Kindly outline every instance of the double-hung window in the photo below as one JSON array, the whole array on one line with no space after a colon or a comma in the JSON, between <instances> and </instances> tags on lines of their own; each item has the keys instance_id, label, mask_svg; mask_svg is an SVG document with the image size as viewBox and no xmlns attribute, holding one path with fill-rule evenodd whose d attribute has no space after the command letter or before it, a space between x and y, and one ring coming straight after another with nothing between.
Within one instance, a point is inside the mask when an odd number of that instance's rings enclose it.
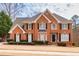
<instances>
[{"instance_id":1,"label":"double-hung window","mask_svg":"<svg viewBox=\"0 0 79 59\"><path fill-rule=\"evenodd\" d=\"M68 24L62 24L62 30L64 30L68 29Z\"/></svg>"},{"instance_id":2,"label":"double-hung window","mask_svg":"<svg viewBox=\"0 0 79 59\"><path fill-rule=\"evenodd\" d=\"M57 24L51 24L51 28L52 30L56 30L57 28Z\"/></svg>"},{"instance_id":3,"label":"double-hung window","mask_svg":"<svg viewBox=\"0 0 79 59\"><path fill-rule=\"evenodd\" d=\"M69 41L69 34L62 33L61 36L61 41Z\"/></svg>"},{"instance_id":4,"label":"double-hung window","mask_svg":"<svg viewBox=\"0 0 79 59\"><path fill-rule=\"evenodd\" d=\"M46 30L46 23L39 23L39 30Z\"/></svg>"},{"instance_id":5,"label":"double-hung window","mask_svg":"<svg viewBox=\"0 0 79 59\"><path fill-rule=\"evenodd\" d=\"M31 30L32 28L32 23L28 23L28 30Z\"/></svg>"}]
</instances>

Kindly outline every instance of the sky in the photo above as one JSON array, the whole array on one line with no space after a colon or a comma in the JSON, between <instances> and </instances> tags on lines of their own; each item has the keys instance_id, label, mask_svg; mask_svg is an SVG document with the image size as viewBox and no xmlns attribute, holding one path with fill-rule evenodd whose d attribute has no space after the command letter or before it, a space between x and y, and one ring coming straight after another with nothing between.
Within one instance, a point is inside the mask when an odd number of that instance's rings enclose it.
<instances>
[{"instance_id":1,"label":"sky","mask_svg":"<svg viewBox=\"0 0 79 59\"><path fill-rule=\"evenodd\" d=\"M79 15L79 3L70 3L72 4L68 3L25 3L26 7L25 5L25 9L24 7L23 10L22 15L17 16L20 17L30 17L40 12L42 12L46 9L48 9L53 13L57 13L57 14L62 16L68 19L71 19L72 16L76 14L77 15Z\"/></svg>"}]
</instances>

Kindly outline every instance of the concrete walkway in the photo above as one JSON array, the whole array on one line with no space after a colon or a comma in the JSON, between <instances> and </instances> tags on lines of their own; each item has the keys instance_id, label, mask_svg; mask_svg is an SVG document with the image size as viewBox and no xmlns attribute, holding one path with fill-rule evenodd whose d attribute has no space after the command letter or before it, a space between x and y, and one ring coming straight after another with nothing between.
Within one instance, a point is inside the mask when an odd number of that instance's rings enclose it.
<instances>
[{"instance_id":1,"label":"concrete walkway","mask_svg":"<svg viewBox=\"0 0 79 59\"><path fill-rule=\"evenodd\" d=\"M41 51L31 51L19 50L0 50L0 55L8 55L12 56L10 55L15 56L79 56L79 53L75 53L63 52L47 52L43 51L45 52Z\"/></svg>"}]
</instances>

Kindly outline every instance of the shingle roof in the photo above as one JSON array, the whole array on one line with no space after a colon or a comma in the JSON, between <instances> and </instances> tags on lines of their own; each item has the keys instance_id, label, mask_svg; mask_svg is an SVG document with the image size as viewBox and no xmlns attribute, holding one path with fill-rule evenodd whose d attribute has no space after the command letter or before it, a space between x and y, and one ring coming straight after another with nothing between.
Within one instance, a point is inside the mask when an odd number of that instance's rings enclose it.
<instances>
[{"instance_id":1,"label":"shingle roof","mask_svg":"<svg viewBox=\"0 0 79 59\"><path fill-rule=\"evenodd\" d=\"M12 27L10 28L12 28L17 24L21 26L22 26L25 21L30 21L30 22L35 20L41 13L36 14L35 16L28 18L30 17L17 17L15 21L13 23Z\"/></svg>"},{"instance_id":2,"label":"shingle roof","mask_svg":"<svg viewBox=\"0 0 79 59\"><path fill-rule=\"evenodd\" d=\"M59 15L55 13L51 14L53 15L60 21L66 23L72 23L72 21L67 19L66 18Z\"/></svg>"},{"instance_id":3,"label":"shingle roof","mask_svg":"<svg viewBox=\"0 0 79 59\"><path fill-rule=\"evenodd\" d=\"M10 28L12 28L17 24L21 26L22 26L24 22L28 21L31 22L35 20L40 14L41 14L43 13L39 13L34 16L32 17L20 17L16 18L16 19L13 23L12 27ZM70 23L73 22L71 20L67 20L67 19L55 13L51 13L53 18L54 15L59 21L61 21L62 24L64 22L67 23L65 22ZM47 10L47 12L48 12L48 11Z\"/></svg>"}]
</instances>

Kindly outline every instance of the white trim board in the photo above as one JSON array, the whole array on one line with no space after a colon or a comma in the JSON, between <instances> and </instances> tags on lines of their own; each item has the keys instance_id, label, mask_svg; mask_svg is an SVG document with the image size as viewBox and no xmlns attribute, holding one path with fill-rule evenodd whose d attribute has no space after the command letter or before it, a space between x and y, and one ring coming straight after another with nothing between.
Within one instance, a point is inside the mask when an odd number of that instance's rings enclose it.
<instances>
[{"instance_id":1,"label":"white trim board","mask_svg":"<svg viewBox=\"0 0 79 59\"><path fill-rule=\"evenodd\" d=\"M49 23L51 23L51 22L44 14L40 14L35 20L34 23L42 16L44 16Z\"/></svg>"},{"instance_id":2,"label":"white trim board","mask_svg":"<svg viewBox=\"0 0 79 59\"><path fill-rule=\"evenodd\" d=\"M56 22L57 20L59 24L61 22L50 12L47 8L47 10L50 14L50 15L56 19Z\"/></svg>"},{"instance_id":3,"label":"white trim board","mask_svg":"<svg viewBox=\"0 0 79 59\"><path fill-rule=\"evenodd\" d=\"M58 23L60 23L60 21L53 15L49 9L46 9L44 12L47 10L50 14L51 16L55 18Z\"/></svg>"},{"instance_id":4,"label":"white trim board","mask_svg":"<svg viewBox=\"0 0 79 59\"><path fill-rule=\"evenodd\" d=\"M9 33L13 33L11 32L17 27L19 27L23 32L24 34L25 32L17 23L9 32Z\"/></svg>"}]
</instances>

